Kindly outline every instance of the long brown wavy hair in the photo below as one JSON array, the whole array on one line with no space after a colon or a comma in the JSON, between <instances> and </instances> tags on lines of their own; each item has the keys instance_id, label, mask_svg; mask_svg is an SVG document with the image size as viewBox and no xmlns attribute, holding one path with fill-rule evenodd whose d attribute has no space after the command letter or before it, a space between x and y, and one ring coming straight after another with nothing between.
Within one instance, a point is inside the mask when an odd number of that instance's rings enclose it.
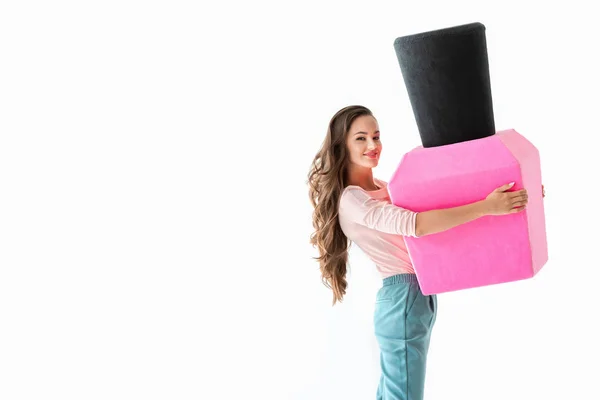
<instances>
[{"instance_id":1,"label":"long brown wavy hair","mask_svg":"<svg viewBox=\"0 0 600 400\"><path fill-rule=\"evenodd\" d=\"M314 208L313 217L313 226L315 230L310 237L310 243L319 250L320 257L312 257L319 261L322 283L333 291L333 306L337 301L342 302L343 297L346 293L347 283L346 276L347 270L348 250L350 241L343 232L340 225L338 215L338 209L340 197L348 182L347 167L349 161L347 152L346 139L352 123L357 117L365 115L374 116L368 108L358 105L353 105L340 109L330 120L326 136L311 165L310 171L308 175L309 197Z\"/></svg>"}]
</instances>

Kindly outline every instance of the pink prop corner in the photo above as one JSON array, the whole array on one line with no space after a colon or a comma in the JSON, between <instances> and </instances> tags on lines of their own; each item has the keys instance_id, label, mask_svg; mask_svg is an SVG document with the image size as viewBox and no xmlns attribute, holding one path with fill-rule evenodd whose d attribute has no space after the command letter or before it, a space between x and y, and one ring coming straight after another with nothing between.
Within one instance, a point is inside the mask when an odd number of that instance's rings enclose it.
<instances>
[{"instance_id":1,"label":"pink prop corner","mask_svg":"<svg viewBox=\"0 0 600 400\"><path fill-rule=\"evenodd\" d=\"M527 208L519 213L500 216L486 216L443 232L418 238L406 237L406 243L422 292L427 295L514 281L530 278L539 272L548 259L539 151L528 140L514 130L505 130L485 138L444 146L429 148L418 147L404 155L388 184L392 204L415 211L422 211L459 206L483 199L496 188L510 182L516 182L511 191L518 190L524 187L528 190L529 200Z\"/></svg>"}]
</instances>

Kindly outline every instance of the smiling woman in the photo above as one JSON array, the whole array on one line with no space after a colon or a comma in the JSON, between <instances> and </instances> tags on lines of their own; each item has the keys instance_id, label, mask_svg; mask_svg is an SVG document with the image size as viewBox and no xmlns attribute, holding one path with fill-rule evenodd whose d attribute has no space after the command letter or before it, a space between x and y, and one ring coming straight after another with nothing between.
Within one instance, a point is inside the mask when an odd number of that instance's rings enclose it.
<instances>
[{"instance_id":1,"label":"smiling woman","mask_svg":"<svg viewBox=\"0 0 600 400\"><path fill-rule=\"evenodd\" d=\"M352 241L372 260L383 279L383 284L377 295L374 320L377 339L379 343L382 373L378 389L378 399L384 394L386 399L423 399L425 368L430 336L437 314L437 295L424 295L421 290L404 240L405 236L419 237L447 230L486 215L497 215L520 212L528 202L525 190L507 192L513 185L504 185L496 189L484 200L452 208L418 212L392 205L386 182L373 176L373 168L377 166L383 149L378 122L369 109L359 105L342 108L331 118L324 142L314 158L308 175L309 197L314 208L313 217L314 232L310 238L311 244L320 250L318 260L323 284L333 290L333 304L343 299L347 286L346 277L349 245Z\"/></svg>"}]
</instances>

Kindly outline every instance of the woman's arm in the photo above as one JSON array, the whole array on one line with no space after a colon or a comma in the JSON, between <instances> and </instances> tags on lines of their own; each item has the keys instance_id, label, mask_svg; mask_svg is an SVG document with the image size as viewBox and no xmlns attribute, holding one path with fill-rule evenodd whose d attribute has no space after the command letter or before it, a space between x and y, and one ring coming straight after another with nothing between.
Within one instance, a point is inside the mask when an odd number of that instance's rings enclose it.
<instances>
[{"instance_id":1,"label":"woman's arm","mask_svg":"<svg viewBox=\"0 0 600 400\"><path fill-rule=\"evenodd\" d=\"M374 230L386 233L407 236L415 236L415 229L416 225L415 220L417 213L397 206L386 201L371 198L368 194L357 188L350 188L345 190L341 197L339 211L339 215L340 219L362 225Z\"/></svg>"},{"instance_id":2,"label":"woman's arm","mask_svg":"<svg viewBox=\"0 0 600 400\"><path fill-rule=\"evenodd\" d=\"M458 207L420 212L416 212L402 208L381 200L374 199L359 189L350 189L345 191L340 202L340 217L378 231L406 236L419 237L444 231L486 215L499 215L521 211L527 202L527 195L525 190L504 193L513 186L508 184L494 190L486 199Z\"/></svg>"},{"instance_id":3,"label":"woman's arm","mask_svg":"<svg viewBox=\"0 0 600 400\"><path fill-rule=\"evenodd\" d=\"M522 211L527 203L527 193L525 189L514 192L505 192L513 186L512 184L507 184L496 189L483 200L457 207L427 211L418 213L416 217L416 236L419 237L441 232L474 220L487 215L503 215Z\"/></svg>"},{"instance_id":4,"label":"woman's arm","mask_svg":"<svg viewBox=\"0 0 600 400\"><path fill-rule=\"evenodd\" d=\"M479 201L470 204L446 209L439 209L417 213L416 220L416 236L420 237L436 233L442 232L465 223L475 220L486 215L485 206L484 201Z\"/></svg>"}]
</instances>

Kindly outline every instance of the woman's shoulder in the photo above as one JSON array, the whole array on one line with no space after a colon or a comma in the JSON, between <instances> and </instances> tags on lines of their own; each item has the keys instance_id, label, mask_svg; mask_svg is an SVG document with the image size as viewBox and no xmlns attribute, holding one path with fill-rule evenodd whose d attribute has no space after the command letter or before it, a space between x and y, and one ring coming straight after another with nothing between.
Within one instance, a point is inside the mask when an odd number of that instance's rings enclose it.
<instances>
[{"instance_id":1,"label":"woman's shoulder","mask_svg":"<svg viewBox=\"0 0 600 400\"><path fill-rule=\"evenodd\" d=\"M388 183L387 182L383 180L378 178L374 178L375 182L381 187L379 188L387 188Z\"/></svg>"},{"instance_id":2,"label":"woman's shoulder","mask_svg":"<svg viewBox=\"0 0 600 400\"><path fill-rule=\"evenodd\" d=\"M378 189L374 190L366 190L359 186L355 185L348 185L343 189L342 194L349 190L356 190L361 191L365 193L376 193L381 191L385 189L387 189L388 183L385 181L377 178L373 178L375 183L378 187Z\"/></svg>"},{"instance_id":3,"label":"woman's shoulder","mask_svg":"<svg viewBox=\"0 0 600 400\"><path fill-rule=\"evenodd\" d=\"M378 187L378 189L370 191L366 190L359 186L355 185L348 185L343 189L340 198L344 199L349 197L355 200L363 201L367 200L371 198L382 198L387 196L387 182L377 178L373 178L375 182Z\"/></svg>"}]
</instances>

